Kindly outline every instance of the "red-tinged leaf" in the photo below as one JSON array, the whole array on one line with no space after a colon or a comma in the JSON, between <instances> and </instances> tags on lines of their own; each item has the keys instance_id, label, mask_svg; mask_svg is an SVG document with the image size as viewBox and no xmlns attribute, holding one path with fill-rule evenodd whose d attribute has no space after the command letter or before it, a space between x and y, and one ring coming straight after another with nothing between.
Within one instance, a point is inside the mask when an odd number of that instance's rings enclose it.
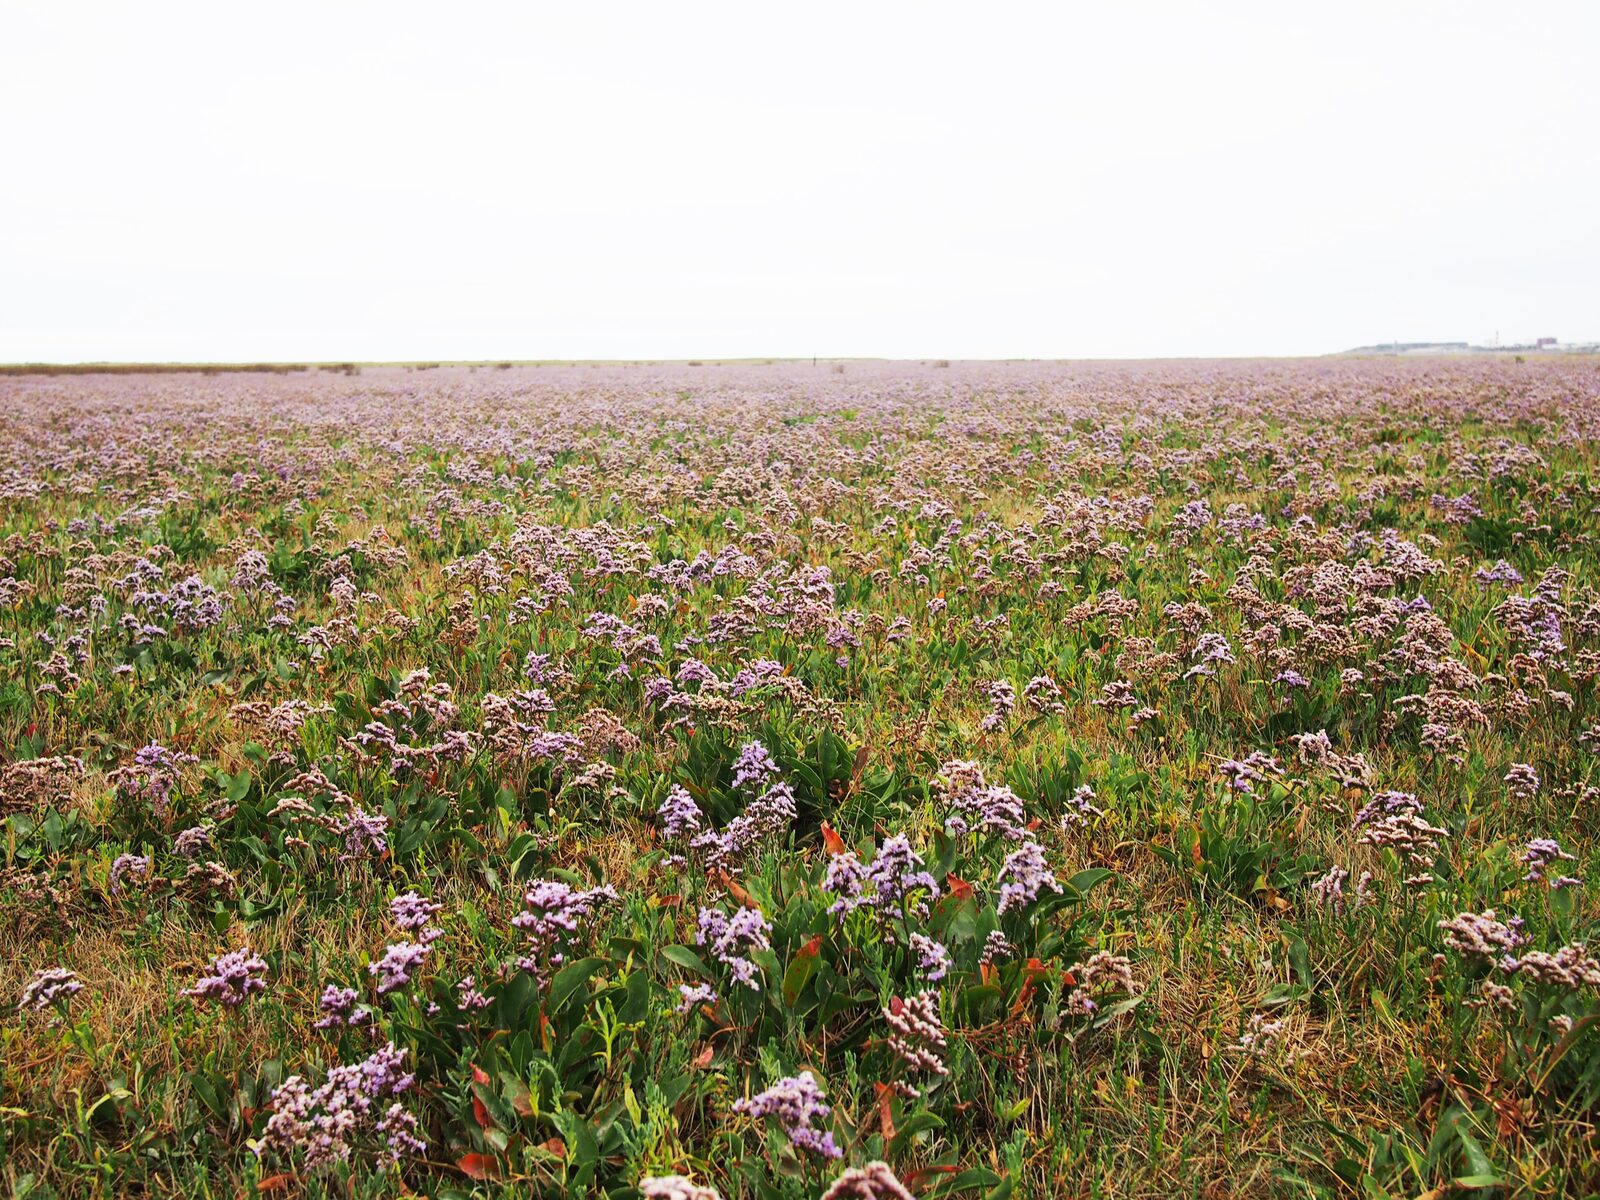
<instances>
[{"instance_id":1,"label":"red-tinged leaf","mask_svg":"<svg viewBox=\"0 0 1600 1200\"><path fill-rule=\"evenodd\" d=\"M947 874L947 884L950 890L950 894L957 899L969 899L974 897L975 893L973 887L966 881L952 873Z\"/></svg>"},{"instance_id":2,"label":"red-tinged leaf","mask_svg":"<svg viewBox=\"0 0 1600 1200\"><path fill-rule=\"evenodd\" d=\"M557 1158L564 1159L566 1155L566 1147L564 1141L558 1137L553 1137L541 1144L540 1148Z\"/></svg>"},{"instance_id":3,"label":"red-tinged leaf","mask_svg":"<svg viewBox=\"0 0 1600 1200\"><path fill-rule=\"evenodd\" d=\"M483 1101L474 1095L472 1101L474 1117L481 1129L491 1129L496 1126Z\"/></svg>"},{"instance_id":4,"label":"red-tinged leaf","mask_svg":"<svg viewBox=\"0 0 1600 1200\"><path fill-rule=\"evenodd\" d=\"M794 957L799 958L813 958L819 956L822 939L820 935L813 935L805 944L796 951Z\"/></svg>"},{"instance_id":5,"label":"red-tinged leaf","mask_svg":"<svg viewBox=\"0 0 1600 1200\"><path fill-rule=\"evenodd\" d=\"M1035 989L1034 977L1030 976L1024 982L1011 1009L1012 1014L1018 1014L1025 1009Z\"/></svg>"},{"instance_id":6,"label":"red-tinged leaf","mask_svg":"<svg viewBox=\"0 0 1600 1200\"><path fill-rule=\"evenodd\" d=\"M510 1098L510 1103L513 1110L518 1116L527 1117L532 1116L534 1112L530 1090L524 1085L518 1085L517 1089Z\"/></svg>"},{"instance_id":7,"label":"red-tinged leaf","mask_svg":"<svg viewBox=\"0 0 1600 1200\"><path fill-rule=\"evenodd\" d=\"M714 1056L714 1048L709 1044L691 1060L691 1066L697 1069L709 1069Z\"/></svg>"},{"instance_id":8,"label":"red-tinged leaf","mask_svg":"<svg viewBox=\"0 0 1600 1200\"><path fill-rule=\"evenodd\" d=\"M980 979L983 984L987 985L997 983L999 976L998 968L993 962L980 964Z\"/></svg>"},{"instance_id":9,"label":"red-tinged leaf","mask_svg":"<svg viewBox=\"0 0 1600 1200\"><path fill-rule=\"evenodd\" d=\"M891 996L890 1003L890 1010L893 1015L897 1017L901 1015L905 1008L905 1002L898 996Z\"/></svg>"},{"instance_id":10,"label":"red-tinged leaf","mask_svg":"<svg viewBox=\"0 0 1600 1200\"><path fill-rule=\"evenodd\" d=\"M718 881L738 903L747 908L759 911L760 906L743 886L725 872L720 870L715 873Z\"/></svg>"},{"instance_id":11,"label":"red-tinged leaf","mask_svg":"<svg viewBox=\"0 0 1600 1200\"><path fill-rule=\"evenodd\" d=\"M845 842L829 823L823 822L821 828L821 832L825 849L829 855L834 856L848 853L848 848Z\"/></svg>"},{"instance_id":12,"label":"red-tinged leaf","mask_svg":"<svg viewBox=\"0 0 1600 1200\"><path fill-rule=\"evenodd\" d=\"M903 1182L908 1187L916 1187L925 1179L936 1176L956 1174L960 1169L955 1165L936 1165L921 1168L912 1172L904 1178Z\"/></svg>"},{"instance_id":13,"label":"red-tinged leaf","mask_svg":"<svg viewBox=\"0 0 1600 1200\"><path fill-rule=\"evenodd\" d=\"M1049 968L1037 957L1030 957L1023 970L1030 980L1036 979L1048 973Z\"/></svg>"},{"instance_id":14,"label":"red-tinged leaf","mask_svg":"<svg viewBox=\"0 0 1600 1200\"><path fill-rule=\"evenodd\" d=\"M475 1063L471 1065L474 1082L484 1085L488 1085L492 1082L490 1076Z\"/></svg>"},{"instance_id":15,"label":"red-tinged leaf","mask_svg":"<svg viewBox=\"0 0 1600 1200\"><path fill-rule=\"evenodd\" d=\"M893 1140L896 1134L891 1108L896 1092L892 1086L874 1082L877 1099L877 1108L881 1133L886 1142Z\"/></svg>"},{"instance_id":16,"label":"red-tinged leaf","mask_svg":"<svg viewBox=\"0 0 1600 1200\"><path fill-rule=\"evenodd\" d=\"M291 1173L277 1173L260 1179L257 1185L258 1193L270 1193L286 1189L296 1180L296 1176Z\"/></svg>"},{"instance_id":17,"label":"red-tinged leaf","mask_svg":"<svg viewBox=\"0 0 1600 1200\"><path fill-rule=\"evenodd\" d=\"M468 1178L480 1181L492 1179L498 1175L498 1167L494 1160L487 1155L476 1153L467 1153L457 1160L456 1165Z\"/></svg>"}]
</instances>

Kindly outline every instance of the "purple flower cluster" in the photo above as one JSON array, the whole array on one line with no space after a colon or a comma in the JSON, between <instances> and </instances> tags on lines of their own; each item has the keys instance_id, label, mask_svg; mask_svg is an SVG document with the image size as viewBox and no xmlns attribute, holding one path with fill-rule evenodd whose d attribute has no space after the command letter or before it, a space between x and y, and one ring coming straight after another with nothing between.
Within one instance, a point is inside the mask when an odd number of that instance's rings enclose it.
<instances>
[{"instance_id":1,"label":"purple flower cluster","mask_svg":"<svg viewBox=\"0 0 1600 1200\"><path fill-rule=\"evenodd\" d=\"M952 959L949 951L945 945L933 938L915 932L910 935L910 948L917 958L917 970L930 982L937 982L945 978L952 965Z\"/></svg>"},{"instance_id":2,"label":"purple flower cluster","mask_svg":"<svg viewBox=\"0 0 1600 1200\"><path fill-rule=\"evenodd\" d=\"M1350 871L1334 865L1322 876L1312 883L1311 891L1317 902L1337 915L1342 914L1350 902L1345 891L1345 885L1350 877ZM1363 871L1353 892L1349 894L1353 899L1353 907L1359 908L1371 903L1373 899L1370 888L1372 877L1371 872Z\"/></svg>"},{"instance_id":3,"label":"purple flower cluster","mask_svg":"<svg viewBox=\"0 0 1600 1200\"><path fill-rule=\"evenodd\" d=\"M870 865L864 865L853 851L831 857L824 879L823 887L839 897L828 910L842 921L850 913L860 909L871 910L883 923L928 916L929 902L940 894L939 884L923 867L923 859L914 852L906 835L896 835L885 840Z\"/></svg>"},{"instance_id":4,"label":"purple flower cluster","mask_svg":"<svg viewBox=\"0 0 1600 1200\"><path fill-rule=\"evenodd\" d=\"M842 1154L831 1133L814 1128L813 1121L826 1121L831 1112L813 1075L808 1071L802 1071L799 1075L780 1079L764 1091L752 1097L736 1101L733 1106L734 1111L759 1119L773 1117L794 1146L824 1158L838 1159Z\"/></svg>"},{"instance_id":5,"label":"purple flower cluster","mask_svg":"<svg viewBox=\"0 0 1600 1200\"><path fill-rule=\"evenodd\" d=\"M128 853L122 853L114 860L109 875L110 890L114 893L123 891L123 880L148 879L151 873L151 857Z\"/></svg>"},{"instance_id":6,"label":"purple flower cluster","mask_svg":"<svg viewBox=\"0 0 1600 1200\"><path fill-rule=\"evenodd\" d=\"M200 761L195 755L171 750L153 741L136 751L133 763L112 773L111 777L125 795L148 802L158 819L164 817L174 791L180 781L183 769Z\"/></svg>"},{"instance_id":7,"label":"purple flower cluster","mask_svg":"<svg viewBox=\"0 0 1600 1200\"><path fill-rule=\"evenodd\" d=\"M819 1200L915 1200L912 1194L899 1180L885 1161L872 1161L861 1167L846 1168L821 1196Z\"/></svg>"},{"instance_id":8,"label":"purple flower cluster","mask_svg":"<svg viewBox=\"0 0 1600 1200\"><path fill-rule=\"evenodd\" d=\"M680 994L680 1003L673 1008L677 1015L686 1015L703 1004L715 1004L719 997L713 988L706 984L689 985L681 984L677 987Z\"/></svg>"},{"instance_id":9,"label":"purple flower cluster","mask_svg":"<svg viewBox=\"0 0 1600 1200\"><path fill-rule=\"evenodd\" d=\"M1015 909L1034 903L1043 891L1061 893L1063 889L1048 865L1043 848L1038 842L1030 839L1006 857L995 878L1000 887L997 911L1002 915Z\"/></svg>"},{"instance_id":10,"label":"purple flower cluster","mask_svg":"<svg viewBox=\"0 0 1600 1200\"><path fill-rule=\"evenodd\" d=\"M1576 857L1564 851L1556 840L1548 838L1535 838L1528 843L1518 860L1529 868L1523 880L1527 882L1542 882L1546 880L1546 868L1558 861L1576 861ZM1581 882L1572 876L1560 876L1551 883L1551 887L1558 889L1577 885Z\"/></svg>"},{"instance_id":11,"label":"purple flower cluster","mask_svg":"<svg viewBox=\"0 0 1600 1200\"><path fill-rule=\"evenodd\" d=\"M64 1006L71 996L81 990L83 986L73 971L63 967L51 967L36 971L22 992L19 1008L24 1010L39 1011L56 1006Z\"/></svg>"},{"instance_id":12,"label":"purple flower cluster","mask_svg":"<svg viewBox=\"0 0 1600 1200\"><path fill-rule=\"evenodd\" d=\"M685 788L674 784L656 812L661 822L664 836L675 841L699 833L702 827L703 815L695 802Z\"/></svg>"},{"instance_id":13,"label":"purple flower cluster","mask_svg":"<svg viewBox=\"0 0 1600 1200\"><path fill-rule=\"evenodd\" d=\"M390 902L391 915L397 926L412 933L426 928L433 917L440 911L442 906L421 896L416 891L412 890L394 897ZM423 940L434 940L424 931Z\"/></svg>"},{"instance_id":14,"label":"purple flower cluster","mask_svg":"<svg viewBox=\"0 0 1600 1200\"><path fill-rule=\"evenodd\" d=\"M250 995L266 990L268 984L264 978L268 964L246 946L215 957L208 973L181 994L217 1003L231 1008L241 1006Z\"/></svg>"},{"instance_id":15,"label":"purple flower cluster","mask_svg":"<svg viewBox=\"0 0 1600 1200\"><path fill-rule=\"evenodd\" d=\"M942 1058L947 1046L947 1037L939 1016L939 996L936 991L926 990L906 1001L896 996L882 1012L890 1031L886 1040L889 1048L912 1069L943 1076L950 1074Z\"/></svg>"},{"instance_id":16,"label":"purple flower cluster","mask_svg":"<svg viewBox=\"0 0 1600 1200\"><path fill-rule=\"evenodd\" d=\"M272 1115L268 1118L259 1150L274 1149L290 1157L298 1156L309 1171L346 1161L355 1145L365 1138L383 1138L387 1158L422 1155L426 1148L416 1118L397 1103L383 1104L413 1087L415 1076L405 1070L406 1051L390 1043L359 1063L331 1068L323 1084L312 1089L300 1075L291 1076L272 1092Z\"/></svg>"},{"instance_id":17,"label":"purple flower cluster","mask_svg":"<svg viewBox=\"0 0 1600 1200\"><path fill-rule=\"evenodd\" d=\"M369 964L368 971L377 981L377 993L381 996L394 992L409 984L428 956L432 947L425 941L406 941L389 944L378 959Z\"/></svg>"},{"instance_id":18,"label":"purple flower cluster","mask_svg":"<svg viewBox=\"0 0 1600 1200\"><path fill-rule=\"evenodd\" d=\"M529 887L524 896L524 909L512 919L512 925L523 932L528 944L526 952L516 960L518 967L531 973L542 987L547 985L552 974L565 960L565 950L580 938L602 907L618 901L617 892L609 885L583 890L557 880L541 880Z\"/></svg>"},{"instance_id":19,"label":"purple flower cluster","mask_svg":"<svg viewBox=\"0 0 1600 1200\"><path fill-rule=\"evenodd\" d=\"M359 994L354 988L343 988L330 984L325 987L319 1000L319 1007L322 1015L314 1024L314 1028L322 1030L360 1027L371 1023L373 1014L369 1008L358 1004Z\"/></svg>"},{"instance_id":20,"label":"purple flower cluster","mask_svg":"<svg viewBox=\"0 0 1600 1200\"><path fill-rule=\"evenodd\" d=\"M735 762L732 784L735 789L753 794L762 790L778 778L779 768L763 744L758 741L750 741L743 746Z\"/></svg>"},{"instance_id":21,"label":"purple flower cluster","mask_svg":"<svg viewBox=\"0 0 1600 1200\"><path fill-rule=\"evenodd\" d=\"M780 781L773 783L749 802L744 811L732 820L720 833L711 830L701 833L690 842L691 849L704 854L707 868L737 871L741 860L759 845L777 838L788 830L795 818L797 810L794 794L788 784Z\"/></svg>"},{"instance_id":22,"label":"purple flower cluster","mask_svg":"<svg viewBox=\"0 0 1600 1200\"><path fill-rule=\"evenodd\" d=\"M987 784L982 770L976 762L952 761L943 765L939 782L950 808L944 822L945 831L955 837L972 832L998 835L1014 841L1022 840L1026 835L1027 821L1022 800L1007 786Z\"/></svg>"},{"instance_id":23,"label":"purple flower cluster","mask_svg":"<svg viewBox=\"0 0 1600 1200\"><path fill-rule=\"evenodd\" d=\"M752 951L771 949L770 939L771 927L759 909L741 907L730 917L718 909L700 908L697 921L696 944L706 947L713 958L728 969L734 982L753 991L760 991L759 968L749 956Z\"/></svg>"},{"instance_id":24,"label":"purple flower cluster","mask_svg":"<svg viewBox=\"0 0 1600 1200\"><path fill-rule=\"evenodd\" d=\"M689 1178L679 1175L641 1177L636 1186L642 1200L722 1200L714 1188L695 1184Z\"/></svg>"},{"instance_id":25,"label":"purple flower cluster","mask_svg":"<svg viewBox=\"0 0 1600 1200\"><path fill-rule=\"evenodd\" d=\"M1507 771L1503 779L1509 795L1516 799L1524 802L1531 801L1537 794L1540 784L1540 779L1534 767L1525 763L1513 763Z\"/></svg>"}]
</instances>

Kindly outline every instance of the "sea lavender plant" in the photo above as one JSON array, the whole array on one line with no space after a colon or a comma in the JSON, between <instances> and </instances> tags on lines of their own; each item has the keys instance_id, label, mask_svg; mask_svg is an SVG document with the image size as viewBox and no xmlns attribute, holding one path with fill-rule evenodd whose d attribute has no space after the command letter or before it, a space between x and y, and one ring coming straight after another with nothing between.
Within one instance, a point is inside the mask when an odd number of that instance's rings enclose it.
<instances>
[{"instance_id":1,"label":"sea lavender plant","mask_svg":"<svg viewBox=\"0 0 1600 1200\"><path fill-rule=\"evenodd\" d=\"M642 1200L722 1200L714 1188L695 1184L689 1178L679 1175L641 1177L636 1186Z\"/></svg>"},{"instance_id":2,"label":"sea lavender plant","mask_svg":"<svg viewBox=\"0 0 1600 1200\"><path fill-rule=\"evenodd\" d=\"M947 1045L947 1038L938 1013L939 997L936 991L926 990L907 1000L892 996L890 1003L883 1011L883 1017L890 1030L886 1042L891 1051L912 1069L943 1076L950 1074L943 1058Z\"/></svg>"},{"instance_id":3,"label":"sea lavender plant","mask_svg":"<svg viewBox=\"0 0 1600 1200\"><path fill-rule=\"evenodd\" d=\"M518 967L531 973L541 986L547 986L551 975L565 960L565 951L582 936L602 907L618 901L616 890L608 885L586 890L576 889L563 881L544 880L533 883L524 894L524 910L512 919L513 926L522 931L527 943L526 952L515 961Z\"/></svg>"},{"instance_id":4,"label":"sea lavender plant","mask_svg":"<svg viewBox=\"0 0 1600 1200\"><path fill-rule=\"evenodd\" d=\"M1031 838L1006 857L996 877L996 882L1001 885L997 910L1001 915L1034 903L1043 891L1061 893L1063 889L1050 869L1042 846Z\"/></svg>"},{"instance_id":5,"label":"sea lavender plant","mask_svg":"<svg viewBox=\"0 0 1600 1200\"><path fill-rule=\"evenodd\" d=\"M824 1101L824 1094L810 1071L802 1071L799 1075L780 1079L758 1095L736 1101L733 1110L756 1119L773 1118L794 1147L823 1158L836 1159L843 1156L830 1131L819 1130L812 1123L827 1120L832 1110Z\"/></svg>"},{"instance_id":6,"label":"sea lavender plant","mask_svg":"<svg viewBox=\"0 0 1600 1200\"><path fill-rule=\"evenodd\" d=\"M64 1009L71 996L81 990L83 986L73 971L59 966L37 970L22 992L19 1008L26 1011L39 1011L53 1007Z\"/></svg>"},{"instance_id":7,"label":"sea lavender plant","mask_svg":"<svg viewBox=\"0 0 1600 1200\"><path fill-rule=\"evenodd\" d=\"M362 1141L383 1141L383 1156L390 1160L422 1154L426 1148L416 1118L397 1103L383 1104L413 1087L415 1076L404 1068L407 1051L390 1043L356 1064L331 1068L322 1084L313 1089L300 1075L292 1075L272 1091L272 1113L267 1121L257 1153L273 1150L301 1161L308 1170L315 1171L349 1159L355 1146Z\"/></svg>"},{"instance_id":8,"label":"sea lavender plant","mask_svg":"<svg viewBox=\"0 0 1600 1200\"><path fill-rule=\"evenodd\" d=\"M861 1167L846 1168L821 1196L819 1200L914 1200L912 1193L901 1183L887 1164L881 1161L872 1161Z\"/></svg>"},{"instance_id":9,"label":"sea lavender plant","mask_svg":"<svg viewBox=\"0 0 1600 1200\"><path fill-rule=\"evenodd\" d=\"M268 964L246 946L216 957L208 971L190 988L180 993L201 1000L214 1002L230 1008L241 1006L250 995L266 990L268 984L264 978Z\"/></svg>"},{"instance_id":10,"label":"sea lavender plant","mask_svg":"<svg viewBox=\"0 0 1600 1200\"><path fill-rule=\"evenodd\" d=\"M701 907L698 914L696 944L706 947L713 958L728 969L734 982L752 991L760 991L760 974L758 966L749 956L753 950L770 950L771 927L758 908L739 908L731 917L719 910Z\"/></svg>"}]
</instances>

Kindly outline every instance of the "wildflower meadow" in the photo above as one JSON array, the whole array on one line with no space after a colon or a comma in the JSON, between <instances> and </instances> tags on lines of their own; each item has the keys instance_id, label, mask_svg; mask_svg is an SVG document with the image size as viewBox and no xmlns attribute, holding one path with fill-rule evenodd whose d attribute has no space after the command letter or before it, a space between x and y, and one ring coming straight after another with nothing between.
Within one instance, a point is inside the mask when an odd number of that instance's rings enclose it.
<instances>
[{"instance_id":1,"label":"wildflower meadow","mask_svg":"<svg viewBox=\"0 0 1600 1200\"><path fill-rule=\"evenodd\" d=\"M1600 1193L1600 361L1556 356L1119 364L819 362L371 367L3 376L0 398L0 1188L17 1197L605 1197L611 1200L1005 1200L1009 1197L1561 1197Z\"/></svg>"}]
</instances>

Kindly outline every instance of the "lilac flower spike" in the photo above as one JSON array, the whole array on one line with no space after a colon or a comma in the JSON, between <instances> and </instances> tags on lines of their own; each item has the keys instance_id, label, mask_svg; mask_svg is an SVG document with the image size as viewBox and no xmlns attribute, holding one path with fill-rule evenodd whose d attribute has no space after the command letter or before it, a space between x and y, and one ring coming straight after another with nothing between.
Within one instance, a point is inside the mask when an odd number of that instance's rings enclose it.
<instances>
[{"instance_id":1,"label":"lilac flower spike","mask_svg":"<svg viewBox=\"0 0 1600 1200\"><path fill-rule=\"evenodd\" d=\"M901 1183L887 1164L881 1161L872 1161L863 1167L846 1169L821 1196L819 1200L915 1200L911 1192Z\"/></svg>"},{"instance_id":2,"label":"lilac flower spike","mask_svg":"<svg viewBox=\"0 0 1600 1200\"><path fill-rule=\"evenodd\" d=\"M826 1120L832 1110L823 1100L823 1094L810 1071L802 1071L798 1076L781 1079L756 1096L736 1101L733 1106L734 1111L756 1118L774 1117L795 1148L808 1151L821 1157L836 1159L842 1156L842 1152L835 1142L832 1133L815 1129L811 1122Z\"/></svg>"},{"instance_id":3,"label":"lilac flower spike","mask_svg":"<svg viewBox=\"0 0 1600 1200\"><path fill-rule=\"evenodd\" d=\"M267 984L264 976L267 969L267 963L246 946L215 958L208 973L202 976L193 987L180 993L233 1008L242 1005L250 995L266 990Z\"/></svg>"},{"instance_id":4,"label":"lilac flower spike","mask_svg":"<svg viewBox=\"0 0 1600 1200\"><path fill-rule=\"evenodd\" d=\"M83 985L77 978L75 972L63 967L51 967L37 971L24 988L19 1005L20 1009L27 1011L39 1011L58 1005L64 1006L70 997L82 989Z\"/></svg>"}]
</instances>

